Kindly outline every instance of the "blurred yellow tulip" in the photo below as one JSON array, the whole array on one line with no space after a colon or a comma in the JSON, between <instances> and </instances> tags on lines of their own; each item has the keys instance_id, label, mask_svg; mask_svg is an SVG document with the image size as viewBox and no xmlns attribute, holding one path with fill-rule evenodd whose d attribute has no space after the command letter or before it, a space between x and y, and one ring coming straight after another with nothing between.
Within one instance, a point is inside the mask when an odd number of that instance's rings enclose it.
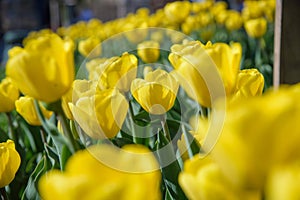
<instances>
[{"instance_id":1,"label":"blurred yellow tulip","mask_svg":"<svg viewBox=\"0 0 300 200\"><path fill-rule=\"evenodd\" d=\"M190 2L186 1L176 1L174 2L169 3L164 7L164 11L166 16L168 20L174 23L182 23L190 13L191 7L191 6Z\"/></svg>"},{"instance_id":2,"label":"blurred yellow tulip","mask_svg":"<svg viewBox=\"0 0 300 200\"><path fill-rule=\"evenodd\" d=\"M222 173L218 165L213 162L210 157L205 157L207 158L202 159L196 156L190 160L184 161L184 170L180 173L179 178L179 183L187 197L192 200L217 200L221 199L228 200L236 200L240 199L238 193ZM244 195L243 198L247 199Z\"/></svg>"},{"instance_id":3,"label":"blurred yellow tulip","mask_svg":"<svg viewBox=\"0 0 300 200\"><path fill-rule=\"evenodd\" d=\"M16 150L15 147L14 141L10 140L8 140L5 142L0 143L0 158L1 162L0 167L0 188L2 188L11 183L15 177L15 175L20 165L21 161L19 154Z\"/></svg>"},{"instance_id":4,"label":"blurred yellow tulip","mask_svg":"<svg viewBox=\"0 0 300 200\"><path fill-rule=\"evenodd\" d=\"M26 120L28 124L36 126L40 126L41 124L41 122L39 118L36 110L34 104L34 98L28 96L24 96L15 101L16 111ZM46 108L41 104L40 103L40 108L45 118L49 119L52 116L53 112L46 110Z\"/></svg>"},{"instance_id":5,"label":"blurred yellow tulip","mask_svg":"<svg viewBox=\"0 0 300 200\"><path fill-rule=\"evenodd\" d=\"M131 92L133 96L143 108L148 112L155 115L160 115L165 113L172 108L175 102L176 97L179 85L175 78L170 74L163 70L159 69L154 71L147 73L144 80L138 78L133 81L131 87Z\"/></svg>"},{"instance_id":6,"label":"blurred yellow tulip","mask_svg":"<svg viewBox=\"0 0 300 200\"><path fill-rule=\"evenodd\" d=\"M242 70L238 73L236 86L236 90L233 95L234 97L232 98L246 98L256 96L258 96L262 94L264 86L264 78L262 74L256 69L252 68L254 69L246 69Z\"/></svg>"},{"instance_id":7,"label":"blurred yellow tulip","mask_svg":"<svg viewBox=\"0 0 300 200\"><path fill-rule=\"evenodd\" d=\"M266 32L267 28L267 22L265 18L258 18L256 19L252 19L245 22L244 26L246 31L249 36L255 38L259 38L263 36Z\"/></svg>"},{"instance_id":8,"label":"blurred yellow tulip","mask_svg":"<svg viewBox=\"0 0 300 200\"><path fill-rule=\"evenodd\" d=\"M53 170L42 176L38 184L39 191L42 198L46 200L50 199L79 200L109 199L132 200L146 199L153 200L157 200L161 199L161 193L160 188L161 176L158 164L154 156L149 149L140 145L126 145L121 150L108 145L96 145L88 148L88 149L76 152L68 161L64 172Z\"/></svg>"},{"instance_id":9,"label":"blurred yellow tulip","mask_svg":"<svg viewBox=\"0 0 300 200\"><path fill-rule=\"evenodd\" d=\"M136 78L138 61L136 57L132 54L126 52L124 53L123 53L121 57L113 57L109 59L104 63L99 67L101 67L99 75L98 87L102 90L113 88L117 88L122 92L127 92L130 88L130 87L132 80Z\"/></svg>"},{"instance_id":10,"label":"blurred yellow tulip","mask_svg":"<svg viewBox=\"0 0 300 200\"><path fill-rule=\"evenodd\" d=\"M102 48L101 46L101 42L99 38L94 36L92 36L88 38L80 41L79 42L78 46L78 50L83 56L88 57L92 57L90 58L96 57L101 55Z\"/></svg>"},{"instance_id":11,"label":"blurred yellow tulip","mask_svg":"<svg viewBox=\"0 0 300 200\"><path fill-rule=\"evenodd\" d=\"M277 91L270 91L259 97L244 99L230 103L226 116L222 132L216 145L211 154L228 180L238 187L252 189L262 191L268 174L272 168L277 165L287 164L299 160L300 156L300 129L299 125L300 117L300 107L299 103L300 93L300 84L289 87L283 87Z\"/></svg>"},{"instance_id":12,"label":"blurred yellow tulip","mask_svg":"<svg viewBox=\"0 0 300 200\"><path fill-rule=\"evenodd\" d=\"M9 112L15 109L15 102L19 97L19 91L17 87L13 84L10 78L6 78L2 80L0 84L0 112Z\"/></svg>"},{"instance_id":13,"label":"blurred yellow tulip","mask_svg":"<svg viewBox=\"0 0 300 200\"><path fill-rule=\"evenodd\" d=\"M241 16L239 12L234 10L231 10L227 12L227 17L225 21L225 28L226 26L227 30L232 31L237 30L241 28L243 24L243 21Z\"/></svg>"},{"instance_id":14,"label":"blurred yellow tulip","mask_svg":"<svg viewBox=\"0 0 300 200\"><path fill-rule=\"evenodd\" d=\"M153 63L157 61L160 55L160 46L158 42L154 41L145 41L139 44L138 44L137 48L137 52L138 56L142 59L143 62L148 63Z\"/></svg>"},{"instance_id":15,"label":"blurred yellow tulip","mask_svg":"<svg viewBox=\"0 0 300 200\"><path fill-rule=\"evenodd\" d=\"M57 34L50 34L40 37L27 43L27 44L24 48L18 47L14 47L8 52L9 58L6 67L6 73L8 77L10 77L23 94L31 96L35 99L49 103L59 100L68 90L70 88L74 78L75 69L74 68L74 43L70 40L62 40Z\"/></svg>"}]
</instances>

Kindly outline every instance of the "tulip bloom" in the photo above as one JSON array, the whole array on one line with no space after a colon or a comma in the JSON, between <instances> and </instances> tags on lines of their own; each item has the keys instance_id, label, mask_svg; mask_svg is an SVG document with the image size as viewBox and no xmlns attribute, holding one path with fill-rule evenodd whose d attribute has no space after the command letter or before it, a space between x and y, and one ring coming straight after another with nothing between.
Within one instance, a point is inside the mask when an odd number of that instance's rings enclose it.
<instances>
[{"instance_id":1,"label":"tulip bloom","mask_svg":"<svg viewBox=\"0 0 300 200\"><path fill-rule=\"evenodd\" d=\"M36 126L40 126L41 124L41 122L39 118L36 110L34 104L34 100L33 98L28 96L23 96L25 97L20 97L15 103L16 107L16 111L26 120L28 124ZM45 107L40 104L40 107L43 114L45 118L49 119L53 113L53 112L46 110Z\"/></svg>"},{"instance_id":2,"label":"tulip bloom","mask_svg":"<svg viewBox=\"0 0 300 200\"><path fill-rule=\"evenodd\" d=\"M190 160L184 161L184 170L180 173L179 178L179 183L187 197L192 200L214 200L223 199L234 200L238 200L238 192L234 190L234 188L222 173L218 165L213 162L210 157L205 157L207 158L202 159L196 156ZM242 196L245 197L245 195Z\"/></svg>"},{"instance_id":3,"label":"tulip bloom","mask_svg":"<svg viewBox=\"0 0 300 200\"><path fill-rule=\"evenodd\" d=\"M21 161L20 157L17 151L16 151L14 142L11 140L7 140L6 142L0 143L0 161L1 159L0 168L0 188L4 187L12 182L18 169L20 165Z\"/></svg>"},{"instance_id":4,"label":"tulip bloom","mask_svg":"<svg viewBox=\"0 0 300 200\"><path fill-rule=\"evenodd\" d=\"M235 43L230 46L224 43L219 43L211 44L210 42L205 45L202 44L198 41L193 41L180 45L173 45L171 48L171 53L168 58L175 69L176 76L188 95L190 97L197 101L202 105L206 107L211 107L211 95L209 89L216 89L216 82L212 82L212 80L216 80L221 76L222 83L226 93L228 96L234 92L235 88L237 74L240 66L241 53L242 49L240 43Z\"/></svg>"},{"instance_id":5,"label":"tulip bloom","mask_svg":"<svg viewBox=\"0 0 300 200\"><path fill-rule=\"evenodd\" d=\"M298 162L300 154L300 129L299 125L300 117L300 107L299 103L300 93L300 85L298 84L291 87L285 87L281 88L277 91L270 91L259 97L240 100L229 105L224 124L220 137L216 145L211 154L220 167L221 170L231 183L240 188L250 188L254 190L262 191L268 175L273 167L284 165L291 163ZM249 121L254 124L249 125Z\"/></svg>"},{"instance_id":6,"label":"tulip bloom","mask_svg":"<svg viewBox=\"0 0 300 200\"><path fill-rule=\"evenodd\" d=\"M126 52L120 57L113 57L109 59L103 64L102 63L99 75L98 87L102 90L109 89L116 87L117 88L122 92L127 92L130 88L130 87L132 80L136 78L138 60L135 56Z\"/></svg>"},{"instance_id":7,"label":"tulip bloom","mask_svg":"<svg viewBox=\"0 0 300 200\"><path fill-rule=\"evenodd\" d=\"M143 62L148 63L153 63L157 61L160 55L160 46L158 42L152 41L145 41L141 43L137 46L137 52L138 56L142 59Z\"/></svg>"},{"instance_id":8,"label":"tulip bloom","mask_svg":"<svg viewBox=\"0 0 300 200\"><path fill-rule=\"evenodd\" d=\"M74 78L74 73L75 73L73 56L74 46L73 42L70 40L62 40L57 34L49 34L32 40L26 44L24 48L15 47L8 51L9 57L6 68L6 73L8 77L10 77L23 94L30 96L38 100L49 103L54 102L60 99L62 95L66 93L71 86Z\"/></svg>"},{"instance_id":9,"label":"tulip bloom","mask_svg":"<svg viewBox=\"0 0 300 200\"><path fill-rule=\"evenodd\" d=\"M115 137L121 128L126 116L128 108L128 103L123 95L115 88L108 89L104 90L100 90L96 89L96 85L90 81L82 80L77 80L74 82L73 97L73 103L71 104L71 108L74 118L84 131L88 135L93 138L104 138L106 137L111 138Z\"/></svg>"},{"instance_id":10,"label":"tulip bloom","mask_svg":"<svg viewBox=\"0 0 300 200\"><path fill-rule=\"evenodd\" d=\"M239 72L237 77L236 90L233 96L235 97L233 98L241 98L239 97L246 98L256 96L258 96L262 94L264 85L264 78L262 74L256 69L244 69Z\"/></svg>"},{"instance_id":11,"label":"tulip bloom","mask_svg":"<svg viewBox=\"0 0 300 200\"><path fill-rule=\"evenodd\" d=\"M239 12L238 11L230 10L232 11L228 11L226 20L225 21L225 26L227 29L228 30L232 31L237 30L241 28L243 24L243 21L241 16Z\"/></svg>"},{"instance_id":12,"label":"tulip bloom","mask_svg":"<svg viewBox=\"0 0 300 200\"><path fill-rule=\"evenodd\" d=\"M245 22L244 26L246 31L249 36L255 38L259 38L263 36L266 32L267 28L267 22L265 18L259 18L257 19L252 19Z\"/></svg>"},{"instance_id":13,"label":"tulip bloom","mask_svg":"<svg viewBox=\"0 0 300 200\"><path fill-rule=\"evenodd\" d=\"M2 80L0 84L0 100L1 98L0 105L0 112L9 112L15 109L15 102L19 97L19 91L17 87L13 85L13 84L11 80L12 79L6 78Z\"/></svg>"},{"instance_id":14,"label":"tulip bloom","mask_svg":"<svg viewBox=\"0 0 300 200\"><path fill-rule=\"evenodd\" d=\"M75 153L67 162L65 172L53 170L42 176L38 184L39 191L42 199L49 200L55 199L74 200L114 199L126 200L133 199L144 199L157 200L161 199L161 192L160 188L161 176L158 163L149 149L141 145L126 145L121 149L117 149L111 146L102 144L89 147L89 148Z\"/></svg>"},{"instance_id":15,"label":"tulip bloom","mask_svg":"<svg viewBox=\"0 0 300 200\"><path fill-rule=\"evenodd\" d=\"M101 42L99 38L95 37L90 37L84 40L81 40L78 45L78 50L83 56L88 57L88 56L92 57L96 57L101 55L102 48L101 46Z\"/></svg>"},{"instance_id":16,"label":"tulip bloom","mask_svg":"<svg viewBox=\"0 0 300 200\"><path fill-rule=\"evenodd\" d=\"M190 13L191 7L191 6L190 2L186 1L177 1L175 2L169 3L164 7L164 11L166 16L168 20L174 23L182 23Z\"/></svg>"},{"instance_id":17,"label":"tulip bloom","mask_svg":"<svg viewBox=\"0 0 300 200\"><path fill-rule=\"evenodd\" d=\"M133 81L131 87L131 92L133 96L143 108L148 112L152 114L159 115L163 114L172 108L174 104L179 85L176 80L172 75L161 69L157 69L156 71L150 72L146 75L144 80L138 78Z\"/></svg>"}]
</instances>

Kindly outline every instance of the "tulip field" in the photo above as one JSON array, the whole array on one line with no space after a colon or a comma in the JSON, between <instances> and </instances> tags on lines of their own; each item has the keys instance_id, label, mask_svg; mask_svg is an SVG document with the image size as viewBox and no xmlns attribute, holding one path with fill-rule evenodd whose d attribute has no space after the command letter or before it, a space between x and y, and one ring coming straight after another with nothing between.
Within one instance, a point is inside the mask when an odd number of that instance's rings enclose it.
<instances>
[{"instance_id":1,"label":"tulip field","mask_svg":"<svg viewBox=\"0 0 300 200\"><path fill-rule=\"evenodd\" d=\"M21 45L8 50L8 59L0 76L0 200L18 199L27 200L77 200L114 199L217 200L221 199L236 200L244 199L265 200L295 200L300 198L300 103L300 84L283 85L273 89L274 32L275 0L245 1L241 11L229 9L226 2L206 0L201 2L175 1L152 13L146 8L141 8L125 17L106 22L94 18L87 21L81 21L66 27L60 27L56 30L44 29L30 32Z\"/></svg>"}]
</instances>

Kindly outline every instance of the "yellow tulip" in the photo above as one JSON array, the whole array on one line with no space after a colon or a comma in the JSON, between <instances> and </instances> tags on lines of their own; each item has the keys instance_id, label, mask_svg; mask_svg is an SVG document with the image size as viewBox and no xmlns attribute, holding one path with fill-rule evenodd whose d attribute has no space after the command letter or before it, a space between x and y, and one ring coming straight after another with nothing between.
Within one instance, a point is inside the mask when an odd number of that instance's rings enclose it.
<instances>
[{"instance_id":1,"label":"yellow tulip","mask_svg":"<svg viewBox=\"0 0 300 200\"><path fill-rule=\"evenodd\" d=\"M15 101L16 109L17 112L26 120L28 124L36 126L40 126L41 125L41 121L40 121L36 110L34 106L34 100L33 98L28 96L23 96L25 97L20 97L19 99ZM49 119L52 116L53 112L46 110L45 107L40 104L40 107L43 114L45 118Z\"/></svg>"},{"instance_id":2,"label":"yellow tulip","mask_svg":"<svg viewBox=\"0 0 300 200\"><path fill-rule=\"evenodd\" d=\"M83 56L88 57L96 57L101 55L102 47L101 48L101 43L100 39L94 36L93 36L83 40L81 40L78 45L78 50Z\"/></svg>"},{"instance_id":3,"label":"yellow tulip","mask_svg":"<svg viewBox=\"0 0 300 200\"><path fill-rule=\"evenodd\" d=\"M244 69L239 72L237 77L236 90L234 93L233 98L246 98L256 96L258 96L262 94L264 86L264 78L262 74L256 69Z\"/></svg>"},{"instance_id":4,"label":"yellow tulip","mask_svg":"<svg viewBox=\"0 0 300 200\"><path fill-rule=\"evenodd\" d=\"M219 139L211 153L217 163L228 180L238 187L243 188L249 188L261 191L263 188L268 174L273 166L291 163L299 160L300 154L300 129L299 125L300 117L300 107L299 103L300 93L300 84L290 87L284 87L276 91L268 92L260 97L250 98L234 102L234 104L229 106L223 128Z\"/></svg>"},{"instance_id":5,"label":"yellow tulip","mask_svg":"<svg viewBox=\"0 0 300 200\"><path fill-rule=\"evenodd\" d=\"M243 24L243 21L241 16L239 12L237 11L231 10L229 11L228 11L226 20L225 21L225 26L227 29L228 30L232 31L237 30L241 28Z\"/></svg>"},{"instance_id":6,"label":"yellow tulip","mask_svg":"<svg viewBox=\"0 0 300 200\"><path fill-rule=\"evenodd\" d=\"M73 103L71 104L71 108L74 118L84 131L88 135L93 138L106 138L104 137L112 138L118 133L125 119L127 113L128 107L128 103L125 98L117 89L113 88L105 90L96 90L96 85L90 81L84 80L77 80L74 82L73 97Z\"/></svg>"},{"instance_id":7,"label":"yellow tulip","mask_svg":"<svg viewBox=\"0 0 300 200\"><path fill-rule=\"evenodd\" d=\"M228 16L228 10L223 10L219 12L218 12L215 17L216 22L219 24L224 25L226 20Z\"/></svg>"},{"instance_id":8,"label":"yellow tulip","mask_svg":"<svg viewBox=\"0 0 300 200\"><path fill-rule=\"evenodd\" d=\"M209 157L202 159L196 156L190 160L184 161L184 170L180 173L179 178L179 183L187 197L192 200L217 200L221 199L230 200L236 200L240 199L237 193L234 188L222 173L218 165L213 162ZM246 199L244 195L244 199Z\"/></svg>"},{"instance_id":9,"label":"yellow tulip","mask_svg":"<svg viewBox=\"0 0 300 200\"><path fill-rule=\"evenodd\" d=\"M157 61L160 55L160 46L158 42L152 41L145 41L139 44L138 44L137 48L137 52L138 56L142 59L143 62L148 63L153 63Z\"/></svg>"},{"instance_id":10,"label":"yellow tulip","mask_svg":"<svg viewBox=\"0 0 300 200\"><path fill-rule=\"evenodd\" d=\"M242 16L245 21L252 19L254 19L258 18L263 17L264 13L264 10L268 7L267 2L268 1L254 1L246 0L244 3L244 7L242 11ZM271 2L270 0L269 2Z\"/></svg>"},{"instance_id":11,"label":"yellow tulip","mask_svg":"<svg viewBox=\"0 0 300 200\"><path fill-rule=\"evenodd\" d=\"M228 5L225 1L221 1L214 3L215 4L211 7L210 8L210 12L215 16L219 14L221 12L227 9Z\"/></svg>"},{"instance_id":12,"label":"yellow tulip","mask_svg":"<svg viewBox=\"0 0 300 200\"><path fill-rule=\"evenodd\" d=\"M10 78L6 78L2 80L0 84L0 100L1 98L0 105L0 112L9 112L15 109L15 102L19 97L19 91L17 87L13 84Z\"/></svg>"},{"instance_id":13,"label":"yellow tulip","mask_svg":"<svg viewBox=\"0 0 300 200\"><path fill-rule=\"evenodd\" d=\"M7 140L6 142L0 143L0 158L1 162L0 167L0 188L2 188L11 183L14 178L17 171L20 165L21 161L20 157L17 151L16 151L14 142L11 140Z\"/></svg>"},{"instance_id":14,"label":"yellow tulip","mask_svg":"<svg viewBox=\"0 0 300 200\"><path fill-rule=\"evenodd\" d=\"M64 172L53 170L42 176L38 184L39 191L42 198L46 200L50 199L79 200L109 199L132 200L145 199L156 200L161 199L161 193L160 188L161 176L158 164L153 154L146 147L139 145L127 145L118 150L114 147L107 145L96 145L88 148L88 149L76 152L68 161Z\"/></svg>"},{"instance_id":15,"label":"yellow tulip","mask_svg":"<svg viewBox=\"0 0 300 200\"><path fill-rule=\"evenodd\" d=\"M246 31L249 36L255 38L259 38L263 36L266 32L267 28L267 22L265 18L258 18L256 19L252 19L245 22L244 26Z\"/></svg>"},{"instance_id":16,"label":"yellow tulip","mask_svg":"<svg viewBox=\"0 0 300 200\"><path fill-rule=\"evenodd\" d=\"M111 138L115 136L119 132L126 117L127 111L129 107L128 103L125 97L116 89L106 89L108 90L101 91L97 91L95 97L95 107L97 119L102 131L106 136L106 137Z\"/></svg>"},{"instance_id":17,"label":"yellow tulip","mask_svg":"<svg viewBox=\"0 0 300 200\"><path fill-rule=\"evenodd\" d=\"M168 20L174 23L182 23L190 13L191 6L190 2L186 1L174 1L176 2L169 3L164 7L164 11L166 16Z\"/></svg>"},{"instance_id":18,"label":"yellow tulip","mask_svg":"<svg viewBox=\"0 0 300 200\"><path fill-rule=\"evenodd\" d=\"M230 46L224 43L219 43L211 44L210 42L205 45L202 44L198 41L191 41L193 42L188 42L181 45L173 45L171 48L171 52L169 56L169 60L175 69L175 73L180 83L190 97L197 101L202 105L206 107L211 107L211 96L208 88L209 84L211 87L216 85L216 82L208 82L220 75L227 95L232 94L235 88L236 79L239 68L241 56L241 46L239 43L235 43Z\"/></svg>"},{"instance_id":19,"label":"yellow tulip","mask_svg":"<svg viewBox=\"0 0 300 200\"><path fill-rule=\"evenodd\" d=\"M163 114L172 108L174 104L179 85L176 80L172 75L161 69L157 69L156 71L150 72L146 75L144 80L138 78L133 81L131 87L131 92L133 96L143 108L148 112L155 115L159 115Z\"/></svg>"},{"instance_id":20,"label":"yellow tulip","mask_svg":"<svg viewBox=\"0 0 300 200\"><path fill-rule=\"evenodd\" d=\"M130 87L132 80L136 78L137 68L138 59L132 54L126 52L120 57L113 57L108 60L103 64L101 65L99 81L98 82L98 87L102 90L108 89L116 87L117 88L122 92L127 92L130 88Z\"/></svg>"},{"instance_id":21,"label":"yellow tulip","mask_svg":"<svg viewBox=\"0 0 300 200\"><path fill-rule=\"evenodd\" d=\"M67 92L73 82L75 70L73 57L74 45L71 40L62 40L58 35L50 34L49 35L40 37L30 42L23 48L19 47L15 47L9 50L9 58L6 67L6 73L8 77L10 77L23 94L31 96L36 99L49 103L59 100L63 94Z\"/></svg>"}]
</instances>

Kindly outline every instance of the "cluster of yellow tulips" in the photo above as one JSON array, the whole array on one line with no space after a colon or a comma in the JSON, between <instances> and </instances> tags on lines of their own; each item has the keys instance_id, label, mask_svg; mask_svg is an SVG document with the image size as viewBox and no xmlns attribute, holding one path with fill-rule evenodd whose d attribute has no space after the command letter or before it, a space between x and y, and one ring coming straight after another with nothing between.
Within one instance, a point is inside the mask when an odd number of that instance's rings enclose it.
<instances>
[{"instance_id":1,"label":"cluster of yellow tulips","mask_svg":"<svg viewBox=\"0 0 300 200\"><path fill-rule=\"evenodd\" d=\"M272 64L267 50L268 32L274 17L275 1L264 1L246 1L242 13L227 9L226 3L209 1L194 3L183 1L170 3L152 15L145 7L123 18L104 23L95 19L60 28L55 32L48 30L33 32L23 41L23 47L14 47L10 50L4 78L0 83L0 199L87 199L241 199L299 199L300 164L300 128L297 124L300 119L300 85L282 86L278 89L269 88L264 66ZM235 40L244 37L247 33L248 42ZM256 58L247 57L247 51Z\"/></svg>"}]
</instances>

